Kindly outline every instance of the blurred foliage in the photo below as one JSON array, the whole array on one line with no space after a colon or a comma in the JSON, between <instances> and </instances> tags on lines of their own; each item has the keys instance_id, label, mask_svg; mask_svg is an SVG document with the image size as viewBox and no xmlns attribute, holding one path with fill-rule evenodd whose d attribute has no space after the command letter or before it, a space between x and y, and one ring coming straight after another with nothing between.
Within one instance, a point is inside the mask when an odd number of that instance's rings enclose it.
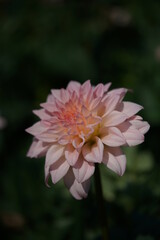
<instances>
[{"instance_id":1,"label":"blurred foliage","mask_svg":"<svg viewBox=\"0 0 160 240\"><path fill-rule=\"evenodd\" d=\"M0 0L0 114L6 121L4 128L0 130L1 175L0 226L2 239L9 240L39 240L54 239L58 240L69 239L84 240L101 239L96 201L93 184L87 199L82 201L73 200L61 181L49 189L44 186L44 159L27 159L26 153L31 143L31 136L25 133L24 129L32 125L36 120L32 113L32 109L39 108L39 104L45 100L51 88L58 88L65 87L70 80L74 79L83 82L90 78L93 84L112 81L112 87L124 87L133 89L133 93L129 93L127 98L144 106L143 117L151 124L151 128L146 137L146 141L138 148L124 149L128 159L126 172L123 177L118 177L102 166L102 180L110 231L110 239L130 240L134 239L141 240L160 239L160 173L159 154L160 102L160 1L152 0L147 1L105 0L68 1L62 0Z\"/></svg>"}]
</instances>

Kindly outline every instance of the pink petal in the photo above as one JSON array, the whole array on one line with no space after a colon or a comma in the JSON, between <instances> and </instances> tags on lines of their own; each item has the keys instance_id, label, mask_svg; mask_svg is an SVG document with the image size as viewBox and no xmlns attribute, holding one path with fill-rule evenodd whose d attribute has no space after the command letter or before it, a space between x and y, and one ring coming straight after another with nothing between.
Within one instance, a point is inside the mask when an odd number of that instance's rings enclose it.
<instances>
[{"instance_id":1,"label":"pink petal","mask_svg":"<svg viewBox=\"0 0 160 240\"><path fill-rule=\"evenodd\" d=\"M101 101L101 97L96 97L98 98L93 99L89 105L90 106L88 106L90 111L95 109Z\"/></svg>"},{"instance_id":2,"label":"pink petal","mask_svg":"<svg viewBox=\"0 0 160 240\"><path fill-rule=\"evenodd\" d=\"M65 150L65 157L68 162L68 163L70 166L74 166L77 161L79 156L79 152L78 150L74 148L72 144L68 144Z\"/></svg>"},{"instance_id":3,"label":"pink petal","mask_svg":"<svg viewBox=\"0 0 160 240\"><path fill-rule=\"evenodd\" d=\"M135 103L129 102L125 102L125 101L121 103L117 108L117 110L122 112L128 116L128 118L134 115L138 112L143 109L143 107Z\"/></svg>"},{"instance_id":4,"label":"pink petal","mask_svg":"<svg viewBox=\"0 0 160 240\"><path fill-rule=\"evenodd\" d=\"M135 146L142 143L144 140L144 135L128 122L126 122L122 124L118 126L118 127L122 133L125 138L128 145L131 146Z\"/></svg>"},{"instance_id":5,"label":"pink petal","mask_svg":"<svg viewBox=\"0 0 160 240\"><path fill-rule=\"evenodd\" d=\"M92 94L92 87L90 83L90 80L88 80L84 82L81 87L80 91L80 95L84 102L88 103L88 98L90 98Z\"/></svg>"},{"instance_id":6,"label":"pink petal","mask_svg":"<svg viewBox=\"0 0 160 240\"><path fill-rule=\"evenodd\" d=\"M114 111L112 112L103 118L103 124L105 127L109 127L118 125L125 121L127 118L127 116L126 115L122 113L117 111Z\"/></svg>"},{"instance_id":7,"label":"pink petal","mask_svg":"<svg viewBox=\"0 0 160 240\"><path fill-rule=\"evenodd\" d=\"M98 116L102 116L104 117L114 110L116 107L119 101L120 97L119 95L113 96L111 94L111 96L106 95L102 100L102 101L99 107L98 106L98 110L97 112Z\"/></svg>"},{"instance_id":8,"label":"pink petal","mask_svg":"<svg viewBox=\"0 0 160 240\"><path fill-rule=\"evenodd\" d=\"M108 146L115 147L125 145L126 142L124 137L120 130L118 128L114 127L109 127L111 128L105 128L101 129L100 134L101 139L104 144Z\"/></svg>"},{"instance_id":9,"label":"pink petal","mask_svg":"<svg viewBox=\"0 0 160 240\"><path fill-rule=\"evenodd\" d=\"M147 131L148 133L149 127L150 129L150 124L149 126L148 122L139 120L129 120L129 121L134 127L140 131L140 133L145 134Z\"/></svg>"},{"instance_id":10,"label":"pink petal","mask_svg":"<svg viewBox=\"0 0 160 240\"><path fill-rule=\"evenodd\" d=\"M90 185L90 179L82 183L78 183L74 176L73 171L70 169L67 174L66 174L64 178L64 182L66 186L69 190L70 192L73 196L75 198L78 200L81 200L82 198L86 198L87 196Z\"/></svg>"},{"instance_id":11,"label":"pink petal","mask_svg":"<svg viewBox=\"0 0 160 240\"><path fill-rule=\"evenodd\" d=\"M27 154L27 156L33 158L33 157L38 158L36 157L44 156L48 148L48 145L44 145L44 143L40 141L39 141L36 139L34 139L32 145L31 145Z\"/></svg>"},{"instance_id":12,"label":"pink petal","mask_svg":"<svg viewBox=\"0 0 160 240\"><path fill-rule=\"evenodd\" d=\"M138 115L135 115L131 117L130 120L143 120L143 118L142 117Z\"/></svg>"},{"instance_id":13,"label":"pink petal","mask_svg":"<svg viewBox=\"0 0 160 240\"><path fill-rule=\"evenodd\" d=\"M36 135L37 139L38 139L44 142L52 143L57 142L58 138L57 134L56 134L51 130L49 130L40 134Z\"/></svg>"},{"instance_id":14,"label":"pink petal","mask_svg":"<svg viewBox=\"0 0 160 240\"><path fill-rule=\"evenodd\" d=\"M90 104L91 104L94 98L93 94L94 92L93 87L90 87L87 93L86 95L85 93L85 98L83 94L83 97L84 101L85 100L84 102L86 106L86 108L90 109L88 108L90 108Z\"/></svg>"},{"instance_id":15,"label":"pink petal","mask_svg":"<svg viewBox=\"0 0 160 240\"><path fill-rule=\"evenodd\" d=\"M69 137L69 135L64 135L60 136L60 138L58 139L58 143L62 145L66 145L70 142Z\"/></svg>"},{"instance_id":16,"label":"pink petal","mask_svg":"<svg viewBox=\"0 0 160 240\"><path fill-rule=\"evenodd\" d=\"M56 183L65 176L68 171L70 166L69 165L67 161L66 161L64 157L61 157L58 161L51 165L49 169L51 176L52 182L55 184Z\"/></svg>"},{"instance_id":17,"label":"pink petal","mask_svg":"<svg viewBox=\"0 0 160 240\"><path fill-rule=\"evenodd\" d=\"M98 125L101 121L102 120L101 117L97 116L88 116L86 120L87 122L87 126L89 126L89 127Z\"/></svg>"},{"instance_id":18,"label":"pink petal","mask_svg":"<svg viewBox=\"0 0 160 240\"><path fill-rule=\"evenodd\" d=\"M84 82L81 87L81 91L84 93L87 93L88 91L91 87L91 85L90 80L88 80Z\"/></svg>"},{"instance_id":19,"label":"pink petal","mask_svg":"<svg viewBox=\"0 0 160 240\"><path fill-rule=\"evenodd\" d=\"M83 157L82 155L81 155L78 160L76 164L73 169L73 171L77 181L80 183L81 183L87 180L93 175L95 168L94 164L89 162L86 162Z\"/></svg>"},{"instance_id":20,"label":"pink petal","mask_svg":"<svg viewBox=\"0 0 160 240\"><path fill-rule=\"evenodd\" d=\"M47 102L51 102L50 103L54 102L55 99L53 95L51 94L49 94L47 98Z\"/></svg>"},{"instance_id":21,"label":"pink petal","mask_svg":"<svg viewBox=\"0 0 160 240\"><path fill-rule=\"evenodd\" d=\"M121 176L124 174L126 167L126 156L125 156L120 148L109 148L105 147L104 149L104 153L103 162L108 168L116 173Z\"/></svg>"},{"instance_id":22,"label":"pink petal","mask_svg":"<svg viewBox=\"0 0 160 240\"><path fill-rule=\"evenodd\" d=\"M61 99L63 103L65 103L69 101L70 97L69 92L65 89L61 89Z\"/></svg>"},{"instance_id":23,"label":"pink petal","mask_svg":"<svg viewBox=\"0 0 160 240\"><path fill-rule=\"evenodd\" d=\"M41 107L48 111L52 113L52 112L57 111L57 108L55 102L50 103L52 102L46 102L39 105L41 106Z\"/></svg>"},{"instance_id":24,"label":"pink petal","mask_svg":"<svg viewBox=\"0 0 160 240\"><path fill-rule=\"evenodd\" d=\"M60 91L62 90L56 89L52 89L51 92L54 97L55 98L60 101L61 101L61 96Z\"/></svg>"},{"instance_id":25,"label":"pink petal","mask_svg":"<svg viewBox=\"0 0 160 240\"><path fill-rule=\"evenodd\" d=\"M86 143L82 149L82 153L86 161L91 162L96 162L100 163L102 161L103 155L103 151L104 147L102 142L99 137L94 137L93 140L91 139L94 143L95 144L91 144L91 142Z\"/></svg>"},{"instance_id":26,"label":"pink petal","mask_svg":"<svg viewBox=\"0 0 160 240\"><path fill-rule=\"evenodd\" d=\"M94 96L97 97L102 97L104 93L104 85L100 83L100 84L97 85L94 89Z\"/></svg>"},{"instance_id":27,"label":"pink petal","mask_svg":"<svg viewBox=\"0 0 160 240\"><path fill-rule=\"evenodd\" d=\"M37 116L42 120L48 120L51 116L47 113L45 109L40 109L38 110L33 110L33 113Z\"/></svg>"},{"instance_id":28,"label":"pink petal","mask_svg":"<svg viewBox=\"0 0 160 240\"><path fill-rule=\"evenodd\" d=\"M46 131L49 127L45 126L43 122L40 121L36 123L31 127L27 128L26 131L27 132L35 136L42 133Z\"/></svg>"},{"instance_id":29,"label":"pink petal","mask_svg":"<svg viewBox=\"0 0 160 240\"><path fill-rule=\"evenodd\" d=\"M81 111L84 117L89 117L91 113L90 112L83 104L81 110Z\"/></svg>"},{"instance_id":30,"label":"pink petal","mask_svg":"<svg viewBox=\"0 0 160 240\"><path fill-rule=\"evenodd\" d=\"M85 141L84 137L80 136L78 136L74 138L72 142L73 147L76 148L81 148L83 145Z\"/></svg>"},{"instance_id":31,"label":"pink petal","mask_svg":"<svg viewBox=\"0 0 160 240\"><path fill-rule=\"evenodd\" d=\"M110 86L111 86L111 82L110 82L104 85L104 92L107 92Z\"/></svg>"},{"instance_id":32,"label":"pink petal","mask_svg":"<svg viewBox=\"0 0 160 240\"><path fill-rule=\"evenodd\" d=\"M54 163L59 159L61 158L64 153L64 146L62 146L58 144L55 144L51 146L48 151L46 155L46 160L45 165L46 167L53 164Z\"/></svg>"},{"instance_id":33,"label":"pink petal","mask_svg":"<svg viewBox=\"0 0 160 240\"><path fill-rule=\"evenodd\" d=\"M114 96L119 95L120 97L119 101L121 102L128 90L129 89L123 88L118 88L113 90L112 90L107 93L107 95L111 95Z\"/></svg>"},{"instance_id":34,"label":"pink petal","mask_svg":"<svg viewBox=\"0 0 160 240\"><path fill-rule=\"evenodd\" d=\"M67 91L68 90L71 92L76 92L77 96L79 96L79 93L81 85L79 82L75 81L70 81L67 87Z\"/></svg>"},{"instance_id":35,"label":"pink petal","mask_svg":"<svg viewBox=\"0 0 160 240\"><path fill-rule=\"evenodd\" d=\"M124 88L116 88L118 89L114 89L108 92L108 94L115 95L119 94L123 96L127 93L128 89Z\"/></svg>"}]
</instances>

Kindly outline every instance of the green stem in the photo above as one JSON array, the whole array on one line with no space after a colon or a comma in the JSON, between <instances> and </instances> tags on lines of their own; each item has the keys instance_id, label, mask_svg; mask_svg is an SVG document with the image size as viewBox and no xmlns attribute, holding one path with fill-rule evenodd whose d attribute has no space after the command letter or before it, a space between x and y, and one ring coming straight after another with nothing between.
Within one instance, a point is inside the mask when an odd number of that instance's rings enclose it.
<instances>
[{"instance_id":1,"label":"green stem","mask_svg":"<svg viewBox=\"0 0 160 240\"><path fill-rule=\"evenodd\" d=\"M97 202L99 207L99 216L101 224L102 236L104 237L101 239L105 240L109 240L108 235L108 230L106 214L106 209L105 209L103 196L101 180L99 166L100 165L96 164L95 169L95 189L97 198Z\"/></svg>"}]
</instances>

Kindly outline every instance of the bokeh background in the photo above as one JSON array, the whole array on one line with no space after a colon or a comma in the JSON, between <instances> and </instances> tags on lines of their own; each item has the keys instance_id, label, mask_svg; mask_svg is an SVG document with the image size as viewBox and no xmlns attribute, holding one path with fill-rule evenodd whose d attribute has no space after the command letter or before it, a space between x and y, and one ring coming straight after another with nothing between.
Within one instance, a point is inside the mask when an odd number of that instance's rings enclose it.
<instances>
[{"instance_id":1,"label":"bokeh background","mask_svg":"<svg viewBox=\"0 0 160 240\"><path fill-rule=\"evenodd\" d=\"M147 240L160 239L160 165L159 156L160 110L160 1L150 0L107 0L83 0L79 1L51 0L0 0L0 114L1 118L0 123L0 197L0 235L2 240L44 240L48 239L61 240L90 240L101 239L101 234L99 226L98 212L93 183L87 200L77 201L68 193L62 181L48 189L44 183L44 159L30 159L25 156L33 138L24 130L38 120L32 113L32 109L38 109L40 103L44 102L51 89L65 87L70 80L76 80L82 83L87 79L91 79L92 84L112 82L112 88L121 87L133 89L133 93L128 93L126 99L142 104L145 108L140 114L151 124L151 129L146 135L146 140L141 146L123 150L127 153L127 170L123 177L119 177L104 167L101 169L104 194L110 231L110 239L114 240Z\"/></svg>"}]
</instances>

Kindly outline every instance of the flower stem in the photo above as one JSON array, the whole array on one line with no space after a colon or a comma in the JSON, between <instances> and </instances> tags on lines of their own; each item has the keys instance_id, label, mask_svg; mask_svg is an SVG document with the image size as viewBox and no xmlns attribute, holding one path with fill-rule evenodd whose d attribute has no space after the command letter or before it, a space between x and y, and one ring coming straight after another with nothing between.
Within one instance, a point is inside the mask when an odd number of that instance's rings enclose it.
<instances>
[{"instance_id":1,"label":"flower stem","mask_svg":"<svg viewBox=\"0 0 160 240\"><path fill-rule=\"evenodd\" d=\"M106 209L105 209L103 196L101 180L100 173L99 165L97 164L95 164L95 173L94 177L95 175L94 181L95 179L95 189L97 198L97 202L99 207L99 216L101 224L102 235L102 239L105 240L109 240L108 235L108 230L106 214Z\"/></svg>"}]
</instances>

